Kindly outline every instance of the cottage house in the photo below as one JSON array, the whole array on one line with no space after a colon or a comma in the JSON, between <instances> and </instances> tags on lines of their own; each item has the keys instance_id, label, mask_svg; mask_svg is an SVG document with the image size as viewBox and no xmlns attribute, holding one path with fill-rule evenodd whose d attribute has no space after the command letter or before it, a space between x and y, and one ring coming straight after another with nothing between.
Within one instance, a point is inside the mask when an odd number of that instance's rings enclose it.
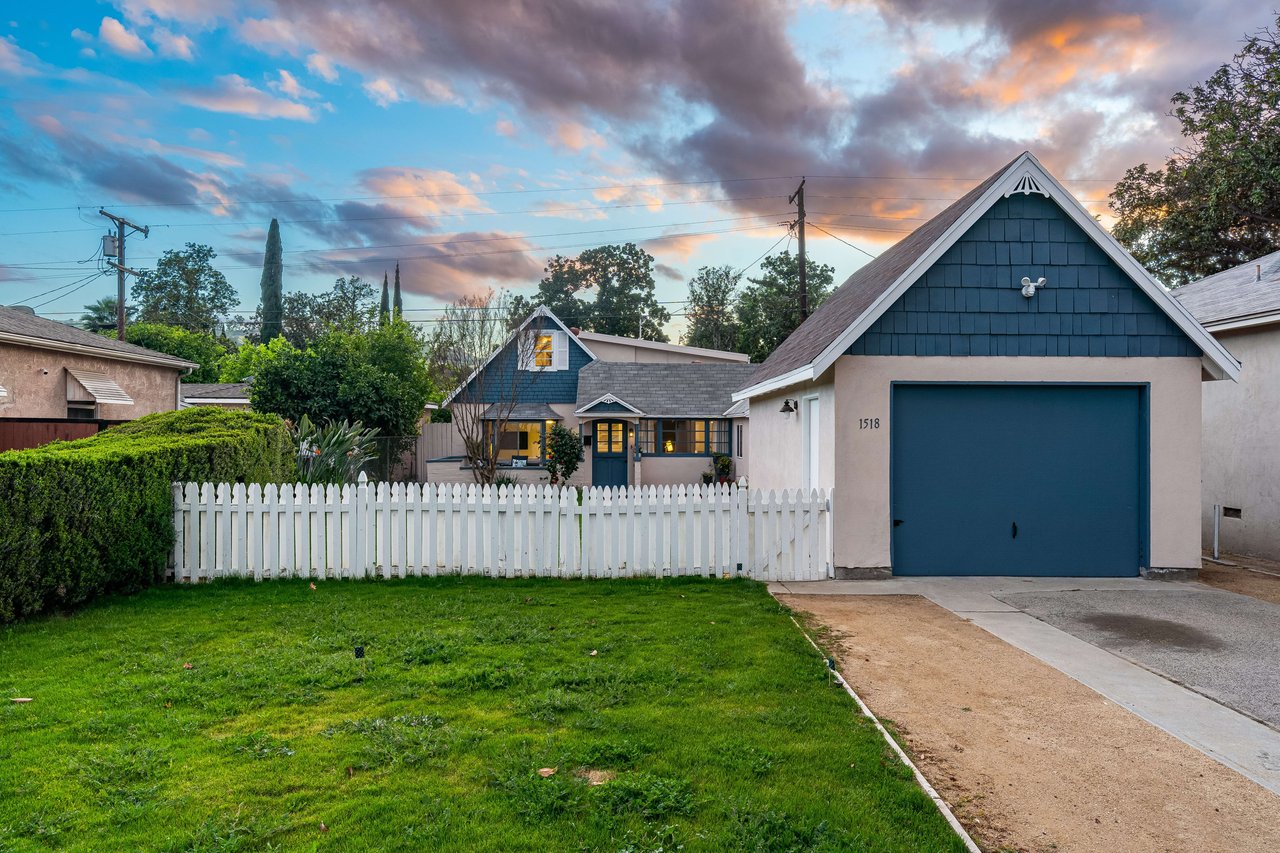
<instances>
[{"instance_id":1,"label":"cottage house","mask_svg":"<svg viewBox=\"0 0 1280 853\"><path fill-rule=\"evenodd\" d=\"M198 366L191 362L34 315L29 309L0 307L0 428L0 450L37 446L52 440L86 437L95 433L104 425L180 407L180 377Z\"/></svg>"},{"instance_id":2,"label":"cottage house","mask_svg":"<svg viewBox=\"0 0 1280 853\"><path fill-rule=\"evenodd\" d=\"M1200 383L1237 377L1241 366L1030 154L1025 152L853 275L761 365L734 398L749 401L752 487L833 487L834 564L838 575L976 575L1129 576L1160 569L1195 570L1200 560Z\"/></svg>"},{"instance_id":3,"label":"cottage house","mask_svg":"<svg viewBox=\"0 0 1280 853\"><path fill-rule=\"evenodd\" d=\"M484 417L501 426L494 438L502 474L522 482L545 482L545 436L554 423L579 431L584 447L584 462L572 480L573 485L622 486L698 483L715 454L726 454L735 460L734 477L746 476L748 466L742 448L747 439L746 411L732 401L732 393L749 379L754 369L744 354L628 338L569 329L547 308L539 306L471 378L444 401L447 408L484 407ZM437 482L472 482L459 435L447 424L427 424L426 431L445 434L445 440L430 441L425 479Z\"/></svg>"},{"instance_id":4,"label":"cottage house","mask_svg":"<svg viewBox=\"0 0 1280 853\"><path fill-rule=\"evenodd\" d=\"M1238 383L1211 383L1204 386L1202 441L1202 544L1211 548L1216 529L1221 550L1280 560L1280 421L1275 414L1280 411L1280 252L1276 252L1176 289L1173 294L1205 327L1247 367Z\"/></svg>"}]
</instances>

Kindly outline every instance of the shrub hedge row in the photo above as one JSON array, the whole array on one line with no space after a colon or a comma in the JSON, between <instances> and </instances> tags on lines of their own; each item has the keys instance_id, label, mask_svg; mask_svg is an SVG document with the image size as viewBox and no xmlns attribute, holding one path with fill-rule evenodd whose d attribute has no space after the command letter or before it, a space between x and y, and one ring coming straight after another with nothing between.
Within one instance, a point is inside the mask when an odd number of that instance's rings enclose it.
<instances>
[{"instance_id":1,"label":"shrub hedge row","mask_svg":"<svg viewBox=\"0 0 1280 853\"><path fill-rule=\"evenodd\" d=\"M37 448L0 453L0 623L55 607L74 606L104 593L134 591L162 578L173 542L171 484L176 481L282 482L294 478L296 466L292 444L284 423L276 416L195 406L185 410L155 414L74 442L57 442Z\"/></svg>"}]
</instances>

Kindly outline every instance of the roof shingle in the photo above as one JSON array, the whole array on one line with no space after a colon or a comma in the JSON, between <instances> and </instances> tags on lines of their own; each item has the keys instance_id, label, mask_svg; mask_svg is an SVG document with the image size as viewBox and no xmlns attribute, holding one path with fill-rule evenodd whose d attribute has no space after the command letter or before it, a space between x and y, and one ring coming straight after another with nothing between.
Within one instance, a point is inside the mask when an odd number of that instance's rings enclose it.
<instances>
[{"instance_id":1,"label":"roof shingle","mask_svg":"<svg viewBox=\"0 0 1280 853\"><path fill-rule=\"evenodd\" d=\"M1181 303L1201 324L1213 324L1276 311L1280 311L1280 250L1173 290L1173 294Z\"/></svg>"},{"instance_id":2,"label":"roof shingle","mask_svg":"<svg viewBox=\"0 0 1280 853\"><path fill-rule=\"evenodd\" d=\"M610 393L651 417L694 418L719 418L733 403L731 395L749 380L757 366L746 363L640 363L595 361L579 371L577 401L577 407L582 408Z\"/></svg>"},{"instance_id":3,"label":"roof shingle","mask_svg":"<svg viewBox=\"0 0 1280 853\"><path fill-rule=\"evenodd\" d=\"M195 363L128 343L109 338L58 322L37 316L20 309L0 306L0 335L5 334L40 339L52 343L101 350L104 357L128 360L142 360L150 362L166 362L176 368L198 367Z\"/></svg>"}]
</instances>

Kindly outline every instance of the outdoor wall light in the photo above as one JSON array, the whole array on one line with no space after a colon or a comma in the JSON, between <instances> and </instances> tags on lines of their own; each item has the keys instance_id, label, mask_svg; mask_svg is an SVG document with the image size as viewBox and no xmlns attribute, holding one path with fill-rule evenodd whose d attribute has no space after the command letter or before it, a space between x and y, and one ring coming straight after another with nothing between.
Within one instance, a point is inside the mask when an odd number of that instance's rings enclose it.
<instances>
[{"instance_id":1,"label":"outdoor wall light","mask_svg":"<svg viewBox=\"0 0 1280 853\"><path fill-rule=\"evenodd\" d=\"M1045 278L1041 277L1033 283L1029 277L1023 277L1021 281L1021 292L1024 297L1030 298L1035 295L1038 288L1043 288L1046 283Z\"/></svg>"},{"instance_id":2,"label":"outdoor wall light","mask_svg":"<svg viewBox=\"0 0 1280 853\"><path fill-rule=\"evenodd\" d=\"M798 405L797 401L789 399L784 399L780 412L785 415L789 415L793 414L797 411Z\"/></svg>"}]
</instances>

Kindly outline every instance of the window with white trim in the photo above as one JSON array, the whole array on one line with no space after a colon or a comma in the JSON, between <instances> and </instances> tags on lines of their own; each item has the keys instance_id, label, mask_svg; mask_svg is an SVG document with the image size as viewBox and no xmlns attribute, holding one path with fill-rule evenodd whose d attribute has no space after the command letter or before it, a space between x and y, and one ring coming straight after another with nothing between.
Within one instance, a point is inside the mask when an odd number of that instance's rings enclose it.
<instances>
[{"instance_id":1,"label":"window with white trim","mask_svg":"<svg viewBox=\"0 0 1280 853\"><path fill-rule=\"evenodd\" d=\"M567 370L568 366L568 350L569 342L567 333L559 330L531 331L521 343L523 354L521 361L524 369L537 372Z\"/></svg>"}]
</instances>

